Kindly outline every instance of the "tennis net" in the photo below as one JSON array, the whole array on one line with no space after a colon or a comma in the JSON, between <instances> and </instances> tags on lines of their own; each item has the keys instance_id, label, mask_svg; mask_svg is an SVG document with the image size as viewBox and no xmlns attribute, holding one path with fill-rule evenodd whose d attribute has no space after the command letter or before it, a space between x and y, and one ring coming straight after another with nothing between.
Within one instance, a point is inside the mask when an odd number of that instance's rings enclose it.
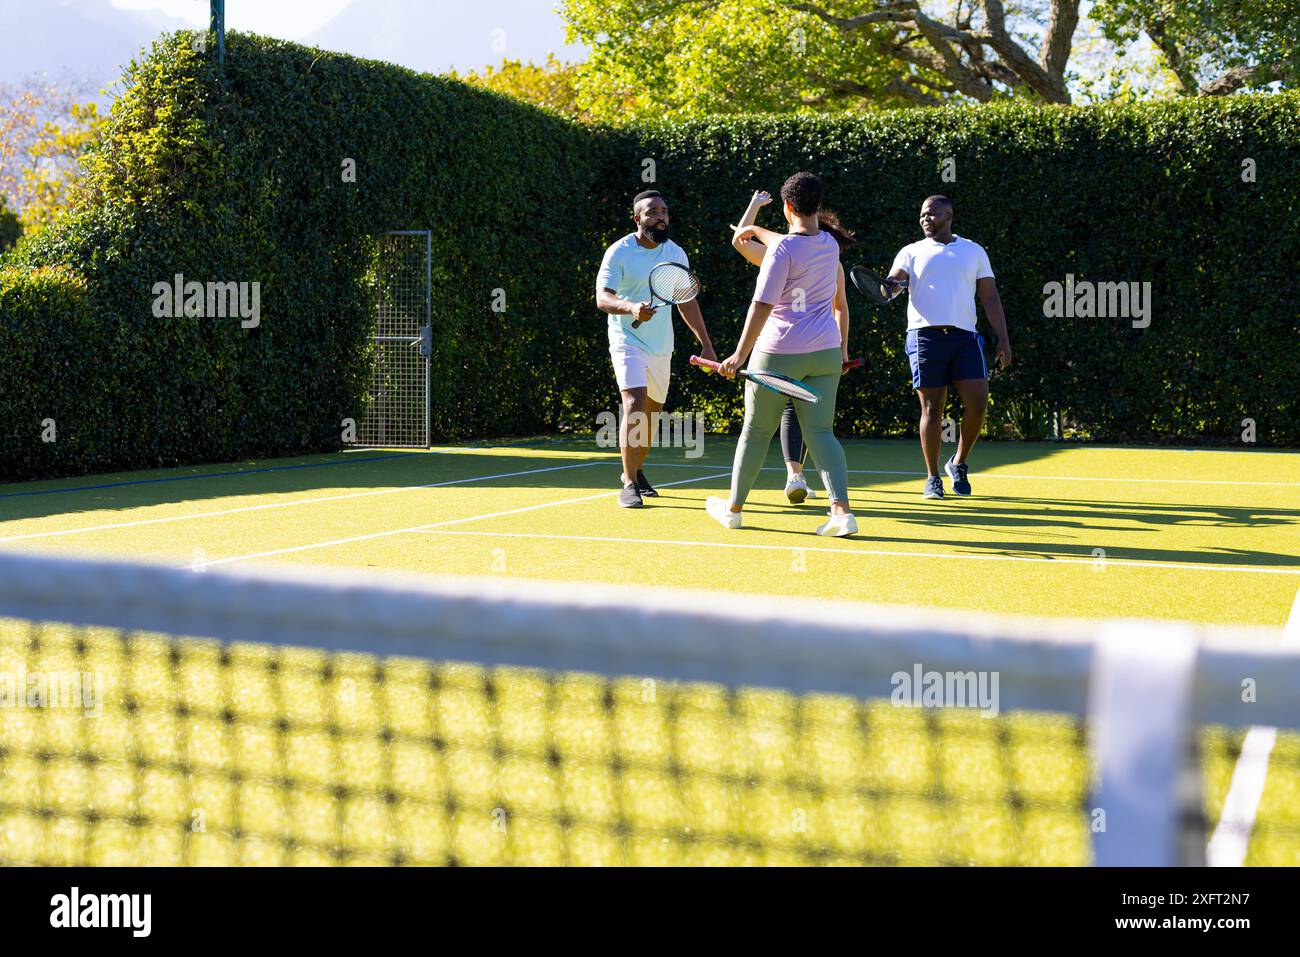
<instances>
[{"instance_id":1,"label":"tennis net","mask_svg":"<svg viewBox=\"0 0 1300 957\"><path fill-rule=\"evenodd\" d=\"M31 864L1050 864L1199 862L1246 723L1296 727L1300 655L1276 649L1275 634L1194 630L1185 626L1022 622L884 608L496 580L374 579L342 574L193 572L156 566L0 555L0 862ZM1259 812L1247 835L1252 863L1294 863L1300 856L1299 747L1285 732L1273 749L1271 771L1294 786ZM1255 702L1242 703L1242 678L1255 681Z\"/></svg>"}]
</instances>

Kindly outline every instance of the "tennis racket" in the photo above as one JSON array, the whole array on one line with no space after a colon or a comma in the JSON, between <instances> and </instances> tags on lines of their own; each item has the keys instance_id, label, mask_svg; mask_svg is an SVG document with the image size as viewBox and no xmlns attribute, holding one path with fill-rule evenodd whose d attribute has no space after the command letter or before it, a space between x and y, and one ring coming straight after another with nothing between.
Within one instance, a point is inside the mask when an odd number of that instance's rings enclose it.
<instances>
[{"instance_id":1,"label":"tennis racket","mask_svg":"<svg viewBox=\"0 0 1300 957\"><path fill-rule=\"evenodd\" d=\"M738 370L737 375L744 377L759 386L797 400L812 403L819 403L821 397L818 392L800 381L777 373L761 370L747 370ZM690 359L691 364L716 372L721 369L721 363L706 359L693 355Z\"/></svg>"},{"instance_id":2,"label":"tennis racket","mask_svg":"<svg viewBox=\"0 0 1300 957\"><path fill-rule=\"evenodd\" d=\"M651 306L657 300L667 304L678 305L695 299L702 287L698 278L687 268L677 263L667 262L656 265L651 271L649 277L650 300ZM643 322L638 319L631 323L631 328L638 328Z\"/></svg>"},{"instance_id":3,"label":"tennis racket","mask_svg":"<svg viewBox=\"0 0 1300 957\"><path fill-rule=\"evenodd\" d=\"M860 264L850 269L850 278L853 284L864 297L874 304L883 305L891 301L894 290L907 287L907 281L882 277Z\"/></svg>"}]
</instances>

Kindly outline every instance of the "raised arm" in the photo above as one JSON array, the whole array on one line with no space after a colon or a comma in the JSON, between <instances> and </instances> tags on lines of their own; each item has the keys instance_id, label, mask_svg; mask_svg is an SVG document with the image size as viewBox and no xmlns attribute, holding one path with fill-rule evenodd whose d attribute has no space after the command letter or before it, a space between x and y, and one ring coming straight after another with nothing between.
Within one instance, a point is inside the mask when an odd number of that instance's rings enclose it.
<instances>
[{"instance_id":1,"label":"raised arm","mask_svg":"<svg viewBox=\"0 0 1300 957\"><path fill-rule=\"evenodd\" d=\"M754 224L758 210L772 201L770 195L763 191L756 191L740 220L733 228L734 232L732 245L746 260L757 266L761 265L765 251L764 245L751 236L742 236L740 231Z\"/></svg>"}]
</instances>

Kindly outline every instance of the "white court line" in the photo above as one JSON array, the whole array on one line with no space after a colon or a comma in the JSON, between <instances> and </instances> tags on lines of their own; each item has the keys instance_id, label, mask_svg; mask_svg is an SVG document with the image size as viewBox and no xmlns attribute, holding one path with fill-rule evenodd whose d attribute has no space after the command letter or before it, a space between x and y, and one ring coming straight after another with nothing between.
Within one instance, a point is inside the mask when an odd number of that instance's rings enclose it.
<instances>
[{"instance_id":1,"label":"white court line","mask_svg":"<svg viewBox=\"0 0 1300 957\"><path fill-rule=\"evenodd\" d=\"M612 491L496 512L442 521L419 526L395 529L321 542L195 563L191 567L197 570L236 562L299 552L414 532L421 532L446 526L523 513L556 506L579 503L618 495L620 491ZM681 485L729 476L730 472L701 476L670 483L663 483L660 488Z\"/></svg>"},{"instance_id":2,"label":"white court line","mask_svg":"<svg viewBox=\"0 0 1300 957\"><path fill-rule=\"evenodd\" d=\"M978 478L996 478L1034 480L1091 482L1116 482L1134 484L1178 484L1300 488L1300 483L1210 480L1166 479L1048 475L1033 475L980 471L971 474ZM922 471L899 470L848 469L849 474L868 474L925 477L926 473ZM652 468L717 468L721 465L669 463L653 463ZM764 467L761 471L787 471L780 467Z\"/></svg>"},{"instance_id":3,"label":"white court line","mask_svg":"<svg viewBox=\"0 0 1300 957\"><path fill-rule=\"evenodd\" d=\"M27 533L0 538L0 543L4 543L60 536L191 520L241 513L291 507L466 484L554 471L610 464L602 461L539 468L484 476L476 476L428 484L381 489L240 507L191 514L50 531Z\"/></svg>"},{"instance_id":4,"label":"white court line","mask_svg":"<svg viewBox=\"0 0 1300 957\"><path fill-rule=\"evenodd\" d=\"M1151 562L1112 559L1056 558L1002 555L822 547L818 546L783 545L633 538L551 534L463 531L436 531L434 526L405 530L432 534L639 544L675 545L697 547L780 551L826 552L839 555L953 559L1042 563L1062 565L1119 566L1126 567L1245 573L1275 574L1300 576L1300 569L1277 569L1249 566L1198 565L1189 563Z\"/></svg>"},{"instance_id":5,"label":"white court line","mask_svg":"<svg viewBox=\"0 0 1300 957\"><path fill-rule=\"evenodd\" d=\"M381 489L223 509L183 515L36 532L0 537L0 544L161 524L306 505L450 486L562 470L595 466L622 466L617 459L538 468L486 476L479 476L420 485ZM1300 483L1245 482L1052 476L1034 476L999 473L978 473L980 478L1038 479L1068 481L1121 482L1145 484L1189 484L1238 485L1300 488ZM920 477L924 472L889 470L850 470L850 474L878 474ZM667 463L655 463L654 468L677 468L710 469L726 467L721 465ZM785 471L778 467L765 467L763 471Z\"/></svg>"},{"instance_id":6,"label":"white court line","mask_svg":"<svg viewBox=\"0 0 1300 957\"><path fill-rule=\"evenodd\" d=\"M1209 866L1243 866L1266 781L1270 756L1276 740L1276 727L1254 726L1248 731L1232 775L1219 822L1207 846L1206 861ZM1282 648L1300 647L1300 591L1298 591L1280 644Z\"/></svg>"}]
</instances>

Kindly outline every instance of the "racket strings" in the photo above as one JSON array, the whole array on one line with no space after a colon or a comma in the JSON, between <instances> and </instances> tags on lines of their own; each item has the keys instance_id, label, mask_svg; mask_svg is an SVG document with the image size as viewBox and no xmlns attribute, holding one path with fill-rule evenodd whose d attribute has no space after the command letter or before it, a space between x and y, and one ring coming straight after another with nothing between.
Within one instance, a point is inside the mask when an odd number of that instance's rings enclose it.
<instances>
[{"instance_id":1,"label":"racket strings","mask_svg":"<svg viewBox=\"0 0 1300 957\"><path fill-rule=\"evenodd\" d=\"M750 370L747 376L754 381L793 398L811 402L815 402L819 400L818 394L806 386L799 382L776 375Z\"/></svg>"},{"instance_id":2,"label":"racket strings","mask_svg":"<svg viewBox=\"0 0 1300 957\"><path fill-rule=\"evenodd\" d=\"M692 273L682 267L657 269L650 279L650 291L655 297L674 304L683 303L695 298L701 288L700 283Z\"/></svg>"}]
</instances>

